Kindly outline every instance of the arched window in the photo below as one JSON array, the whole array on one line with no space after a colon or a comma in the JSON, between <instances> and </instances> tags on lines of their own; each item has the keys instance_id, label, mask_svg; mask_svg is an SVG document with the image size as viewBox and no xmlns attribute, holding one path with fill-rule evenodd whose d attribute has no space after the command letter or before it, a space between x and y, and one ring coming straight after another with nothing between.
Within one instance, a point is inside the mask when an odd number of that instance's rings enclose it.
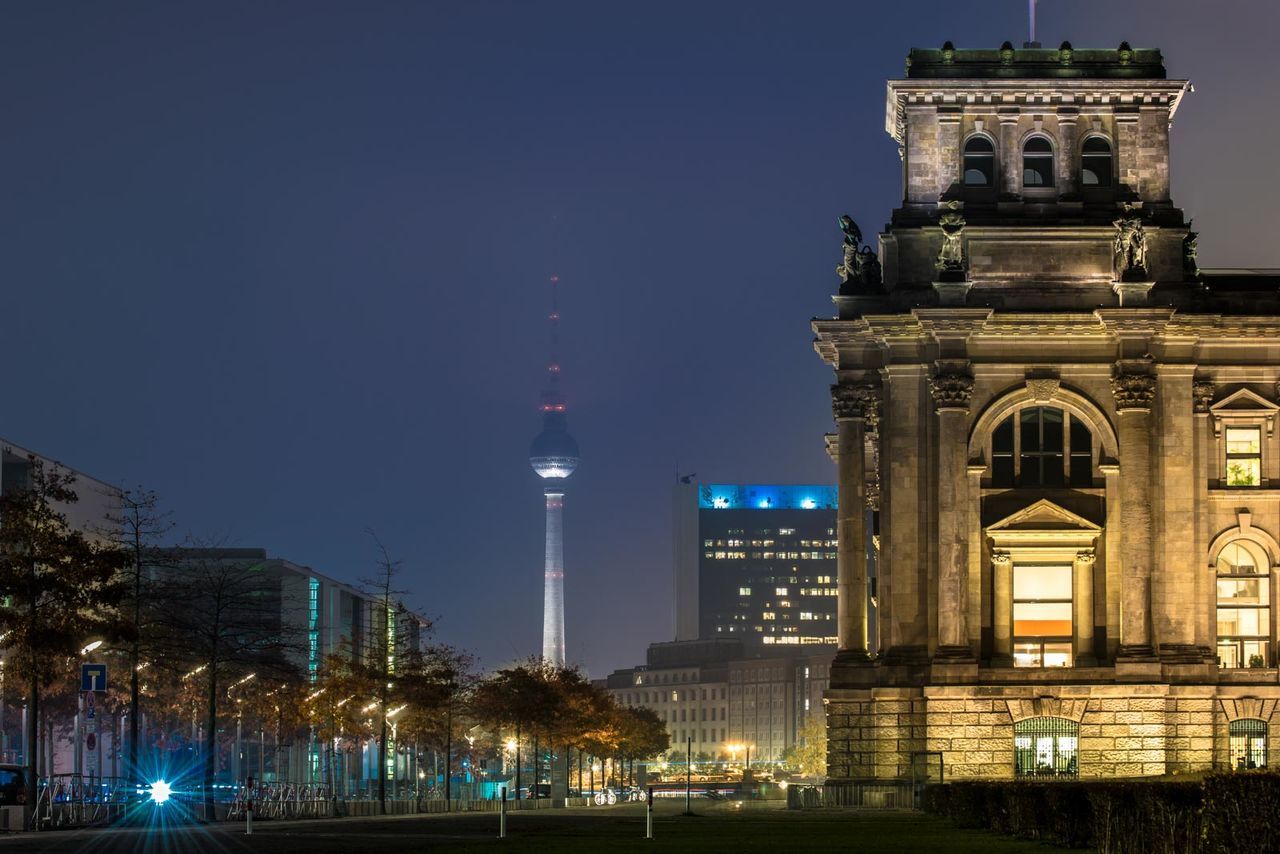
<instances>
[{"instance_id":1,"label":"arched window","mask_svg":"<svg viewBox=\"0 0 1280 854\"><path fill-rule=\"evenodd\" d=\"M994 429L991 440L992 484L993 488L1030 487L1054 488L1064 486L1086 488L1093 486L1094 455L1092 434L1086 423L1057 407L1027 407L1004 419Z\"/></svg>"},{"instance_id":2,"label":"arched window","mask_svg":"<svg viewBox=\"0 0 1280 854\"><path fill-rule=\"evenodd\" d=\"M1039 776L1060 777L1074 777L1078 775L1078 744L1080 724L1076 721L1066 718L1043 716L1017 721L1014 726L1014 737L1015 775L1021 777Z\"/></svg>"},{"instance_id":3,"label":"arched window","mask_svg":"<svg viewBox=\"0 0 1280 854\"><path fill-rule=\"evenodd\" d=\"M1023 186L1029 188L1051 188L1055 185L1054 176L1053 149L1048 139L1042 136L1032 136L1025 141L1023 148Z\"/></svg>"},{"instance_id":4,"label":"arched window","mask_svg":"<svg viewBox=\"0 0 1280 854\"><path fill-rule=\"evenodd\" d=\"M1217 651L1220 668L1265 667L1269 665L1270 629L1270 588L1269 567L1264 553L1251 542L1236 540L1223 547L1217 558Z\"/></svg>"},{"instance_id":5,"label":"arched window","mask_svg":"<svg viewBox=\"0 0 1280 854\"><path fill-rule=\"evenodd\" d=\"M1229 722L1229 759L1231 768L1241 770L1265 768L1267 764L1267 742L1268 734L1266 721L1246 718Z\"/></svg>"},{"instance_id":6,"label":"arched window","mask_svg":"<svg viewBox=\"0 0 1280 854\"><path fill-rule=\"evenodd\" d=\"M994 147L991 141L983 136L973 136L965 143L963 161L963 182L966 186L979 187L990 187L994 185Z\"/></svg>"},{"instance_id":7,"label":"arched window","mask_svg":"<svg viewBox=\"0 0 1280 854\"><path fill-rule=\"evenodd\" d=\"M1098 136L1091 136L1085 140L1082 150L1082 158L1081 181L1082 185L1087 187L1108 188L1112 186L1112 152L1110 144L1105 138Z\"/></svg>"}]
</instances>

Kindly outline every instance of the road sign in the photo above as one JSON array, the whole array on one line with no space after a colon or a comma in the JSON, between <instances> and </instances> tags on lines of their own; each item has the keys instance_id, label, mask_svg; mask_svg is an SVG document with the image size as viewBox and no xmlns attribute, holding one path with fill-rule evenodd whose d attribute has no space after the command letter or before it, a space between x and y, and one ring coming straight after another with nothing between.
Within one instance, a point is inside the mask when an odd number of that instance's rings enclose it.
<instances>
[{"instance_id":1,"label":"road sign","mask_svg":"<svg viewBox=\"0 0 1280 854\"><path fill-rule=\"evenodd\" d=\"M95 751L97 744L97 736L91 732L86 736L86 749L89 751Z\"/></svg>"},{"instance_id":2,"label":"road sign","mask_svg":"<svg viewBox=\"0 0 1280 854\"><path fill-rule=\"evenodd\" d=\"M86 720L94 720L96 716L96 695L93 691L85 693Z\"/></svg>"},{"instance_id":3,"label":"road sign","mask_svg":"<svg viewBox=\"0 0 1280 854\"><path fill-rule=\"evenodd\" d=\"M81 692L103 692L107 690L107 666L103 664L81 664Z\"/></svg>"}]
</instances>

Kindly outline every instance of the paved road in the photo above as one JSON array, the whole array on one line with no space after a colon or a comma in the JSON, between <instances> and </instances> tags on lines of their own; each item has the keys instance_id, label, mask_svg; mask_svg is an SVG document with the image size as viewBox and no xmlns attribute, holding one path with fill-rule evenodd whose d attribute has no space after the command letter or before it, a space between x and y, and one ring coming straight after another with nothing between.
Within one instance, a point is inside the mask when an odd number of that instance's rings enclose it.
<instances>
[{"instance_id":1,"label":"paved road","mask_svg":"<svg viewBox=\"0 0 1280 854\"><path fill-rule=\"evenodd\" d=\"M272 854L321 854L325 852L428 852L497 840L498 815L477 813L471 814L395 816L389 817L255 822L253 835L245 835L243 824L192 825L155 823L141 826L55 831L0 836L0 854L59 854L63 852L92 852L96 854L136 854L140 852L164 852L232 854L236 852L268 852ZM643 834L643 807L633 806L607 808L510 813L508 820L512 837L583 833L636 836ZM674 805L663 805L661 813L676 812Z\"/></svg>"}]
</instances>

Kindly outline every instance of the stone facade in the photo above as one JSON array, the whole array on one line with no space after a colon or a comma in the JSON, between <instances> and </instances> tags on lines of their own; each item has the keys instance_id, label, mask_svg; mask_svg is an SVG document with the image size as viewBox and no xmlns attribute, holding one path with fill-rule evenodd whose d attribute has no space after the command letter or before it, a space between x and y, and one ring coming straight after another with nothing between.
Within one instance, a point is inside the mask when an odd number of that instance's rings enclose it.
<instances>
[{"instance_id":1,"label":"stone facade","mask_svg":"<svg viewBox=\"0 0 1280 854\"><path fill-rule=\"evenodd\" d=\"M878 498L877 638L867 634L867 531L862 513L839 514L839 649L826 698L832 780L917 777L941 763L948 778L1037 776L1142 777L1280 762L1275 591L1280 552L1280 439L1275 434L1280 356L1280 274L1196 269L1193 233L1170 193L1169 128L1188 83L1167 79L1158 50L1017 50L997 51L911 51L906 78L888 83L887 126L904 156L904 201L879 241L884 283L835 296L837 318L813 321L818 355L835 370L836 434L826 444L837 464L841 510ZM941 282L942 216L964 243Z\"/></svg>"}]
</instances>

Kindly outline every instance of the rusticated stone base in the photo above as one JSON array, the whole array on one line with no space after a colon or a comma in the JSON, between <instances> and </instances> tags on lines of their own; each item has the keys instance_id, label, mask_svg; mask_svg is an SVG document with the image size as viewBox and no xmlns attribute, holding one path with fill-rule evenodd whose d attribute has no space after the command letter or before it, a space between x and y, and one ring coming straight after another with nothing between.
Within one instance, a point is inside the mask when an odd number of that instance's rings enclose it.
<instances>
[{"instance_id":1,"label":"rusticated stone base","mask_svg":"<svg viewBox=\"0 0 1280 854\"><path fill-rule=\"evenodd\" d=\"M1280 715L1274 714L1280 699L1280 686L1132 684L1048 685L937 685L920 688L881 688L829 691L826 698L828 729L828 775L833 781L911 779L913 761L919 770L923 752L940 752L946 779L994 779L1014 777L1014 723L1038 716L1063 717L1080 723L1078 764L1080 778L1148 777L1199 772L1229 766L1229 722L1245 717L1268 722L1268 766L1280 768Z\"/></svg>"}]
</instances>

